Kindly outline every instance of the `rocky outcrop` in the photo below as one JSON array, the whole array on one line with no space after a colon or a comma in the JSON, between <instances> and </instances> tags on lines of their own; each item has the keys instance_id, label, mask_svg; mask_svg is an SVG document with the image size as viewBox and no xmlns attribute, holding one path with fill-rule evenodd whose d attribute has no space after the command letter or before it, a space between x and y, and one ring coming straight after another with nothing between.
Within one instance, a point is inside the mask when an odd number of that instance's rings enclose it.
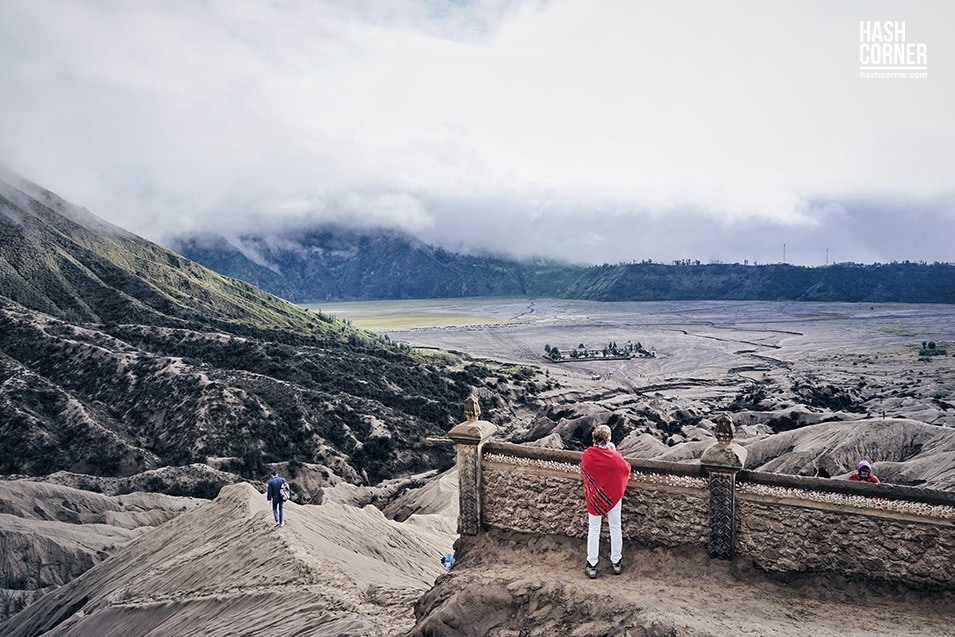
<instances>
[{"instance_id":1,"label":"rocky outcrop","mask_svg":"<svg viewBox=\"0 0 955 637\"><path fill-rule=\"evenodd\" d=\"M944 490L955 490L955 429L928 425L911 419L897 418L882 419L876 418L819 424L770 436L747 444L748 456L747 467L757 471L838 478L846 478L860 458L876 458L875 471L883 482Z\"/></svg>"}]
</instances>

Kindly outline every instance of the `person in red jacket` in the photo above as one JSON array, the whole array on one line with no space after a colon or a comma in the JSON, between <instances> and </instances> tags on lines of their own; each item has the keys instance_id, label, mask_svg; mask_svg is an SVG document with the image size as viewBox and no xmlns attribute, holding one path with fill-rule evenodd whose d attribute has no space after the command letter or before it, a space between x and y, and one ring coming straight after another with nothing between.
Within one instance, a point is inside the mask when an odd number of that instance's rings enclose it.
<instances>
[{"instance_id":1,"label":"person in red jacket","mask_svg":"<svg viewBox=\"0 0 955 637\"><path fill-rule=\"evenodd\" d=\"M871 465L868 461L863 459L858 463L856 471L849 476L848 480L853 481L859 481L873 483L880 483L879 478L873 473Z\"/></svg>"},{"instance_id":2,"label":"person in red jacket","mask_svg":"<svg viewBox=\"0 0 955 637\"><path fill-rule=\"evenodd\" d=\"M588 519L587 561L584 573L591 579L596 579L601 526L603 517L607 517L610 534L610 557L614 574L619 575L622 571L622 531L621 508L622 500L631 471L630 465L617 450L610 440L611 432L607 425L600 425L593 430L593 445L585 450L581 456L580 467Z\"/></svg>"}]
</instances>

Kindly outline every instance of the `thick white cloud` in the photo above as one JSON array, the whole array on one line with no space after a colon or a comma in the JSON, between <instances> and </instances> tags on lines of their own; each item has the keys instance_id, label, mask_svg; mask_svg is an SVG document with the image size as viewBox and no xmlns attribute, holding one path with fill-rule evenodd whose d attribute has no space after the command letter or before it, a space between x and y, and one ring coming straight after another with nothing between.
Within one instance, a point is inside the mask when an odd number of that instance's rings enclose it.
<instances>
[{"instance_id":1,"label":"thick white cloud","mask_svg":"<svg viewBox=\"0 0 955 637\"><path fill-rule=\"evenodd\" d=\"M829 247L833 261L955 260L952 247L938 239L955 231L955 68L950 28L955 22L955 6L948 2L694 1L404 2L94 2L5 0L0 9L0 161L115 223L160 241L169 228L240 228L253 222L273 226L322 220L394 225L449 247L526 256L562 257L584 262L678 259L779 261L785 243L789 262L821 264ZM928 44L928 79L865 80L859 77L859 20L906 20L906 40Z\"/></svg>"}]
</instances>

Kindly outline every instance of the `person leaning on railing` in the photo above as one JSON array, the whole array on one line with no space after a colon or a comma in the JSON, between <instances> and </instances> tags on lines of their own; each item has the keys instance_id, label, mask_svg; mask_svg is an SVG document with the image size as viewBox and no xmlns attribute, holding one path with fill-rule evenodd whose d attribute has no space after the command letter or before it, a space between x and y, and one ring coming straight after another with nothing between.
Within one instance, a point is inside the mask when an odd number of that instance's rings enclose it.
<instances>
[{"instance_id":1,"label":"person leaning on railing","mask_svg":"<svg viewBox=\"0 0 955 637\"><path fill-rule=\"evenodd\" d=\"M587 562L584 573L591 579L596 578L601 526L603 517L607 517L610 534L610 557L614 574L619 575L622 571L622 527L621 512L622 500L630 474L631 466L616 449L610 440L611 431L608 425L599 425L593 431L593 445L585 450L581 456L580 467L588 519Z\"/></svg>"},{"instance_id":2,"label":"person leaning on railing","mask_svg":"<svg viewBox=\"0 0 955 637\"><path fill-rule=\"evenodd\" d=\"M874 483L880 483L879 478L873 473L871 463L864 459L858 463L856 471L851 474L847 480Z\"/></svg>"}]
</instances>

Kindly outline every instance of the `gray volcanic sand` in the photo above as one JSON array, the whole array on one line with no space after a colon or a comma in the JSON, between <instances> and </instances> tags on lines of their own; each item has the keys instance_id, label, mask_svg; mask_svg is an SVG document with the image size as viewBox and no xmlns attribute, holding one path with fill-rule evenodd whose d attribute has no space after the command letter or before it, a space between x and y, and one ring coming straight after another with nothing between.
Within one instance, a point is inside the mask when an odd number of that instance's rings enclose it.
<instances>
[{"instance_id":1,"label":"gray volcanic sand","mask_svg":"<svg viewBox=\"0 0 955 637\"><path fill-rule=\"evenodd\" d=\"M540 398L552 404L597 404L608 410L652 407L665 421L678 411L711 419L741 394L755 389L767 395L759 410L734 408L740 442L773 433L764 427L746 427L768 421L773 415L798 419L800 426L828 420L854 420L870 427L876 418L909 420L955 428L955 346L955 306L943 305L717 302L603 303L541 299L467 299L459 300L334 304L321 310L411 345L461 351L477 357L542 367L562 387L541 393ZM612 342L622 346L629 341L655 351L657 357L622 360L580 360L554 364L543 357L547 345L565 352L581 344L596 350ZM918 351L924 340L947 346L950 354L919 361ZM528 425L536 414L515 412L514 417L523 423L495 421L506 438L510 429ZM706 431L684 433L668 443L681 443L706 437ZM658 455L666 447L658 446L641 451L629 447L629 455ZM821 398L795 394L797 384L804 394L821 387Z\"/></svg>"},{"instance_id":2,"label":"gray volcanic sand","mask_svg":"<svg viewBox=\"0 0 955 637\"><path fill-rule=\"evenodd\" d=\"M413 346L465 352L475 357L538 366L561 386L538 394L542 403L569 407L595 423L613 414L629 419L635 431L617 445L626 456L682 460L697 458L712 440L712 419L719 411L733 411L738 442L751 448L748 468L811 475L820 468L833 477L845 477L863 454L876 463L880 477L892 483L955 490L955 305L735 302L602 303L545 299L463 299L426 301L396 301L324 305L321 310ZM565 352L581 344L596 350L611 342L622 345L630 341L655 351L656 357L625 360L579 360L555 364L543 357L547 345ZM540 414L514 406L511 412L485 415L500 428L498 438L528 439ZM702 419L676 436L645 435L645 410L666 421ZM919 360L918 351L925 340L947 348L948 355ZM751 405L728 408L738 397L764 393L758 409ZM772 435L778 422L799 428ZM534 444L561 444L552 437ZM798 446L799 454L786 451Z\"/></svg>"},{"instance_id":3,"label":"gray volcanic sand","mask_svg":"<svg viewBox=\"0 0 955 637\"><path fill-rule=\"evenodd\" d=\"M920 394L940 393L950 395L955 383L951 343L955 342L955 306L935 305L762 302L694 302L604 303L543 299L464 299L450 300L337 304L320 306L323 311L410 345L462 351L477 357L545 366L555 378L577 386L613 385L692 398L727 396L746 383L809 373L844 383L875 382L888 388L885 395L870 405L889 416L917 417L907 409L912 401L891 397L892 388L918 382ZM547 344L565 351L582 343L594 349L613 341L621 346L629 340L655 350L657 358L622 361L584 361L555 364L542 359ZM926 363L916 360L922 340L949 344L949 355ZM955 426L955 410L950 409L943 422Z\"/></svg>"},{"instance_id":4,"label":"gray volcanic sand","mask_svg":"<svg viewBox=\"0 0 955 637\"><path fill-rule=\"evenodd\" d=\"M320 505L287 504L286 527L273 528L271 509L264 495L245 483L223 487L220 495L135 538L108 558L0 625L0 636L47 635L67 636L250 635L399 635L412 627L412 605L443 570L438 559L452 547L455 520L447 516L417 515L402 524L389 520L375 507L356 508L330 502ZM96 525L67 525L79 543L101 542L106 529ZM28 498L41 497L46 485L24 481L15 486ZM111 510L118 499L90 494L99 509ZM141 495L122 497L143 504Z\"/></svg>"}]
</instances>

